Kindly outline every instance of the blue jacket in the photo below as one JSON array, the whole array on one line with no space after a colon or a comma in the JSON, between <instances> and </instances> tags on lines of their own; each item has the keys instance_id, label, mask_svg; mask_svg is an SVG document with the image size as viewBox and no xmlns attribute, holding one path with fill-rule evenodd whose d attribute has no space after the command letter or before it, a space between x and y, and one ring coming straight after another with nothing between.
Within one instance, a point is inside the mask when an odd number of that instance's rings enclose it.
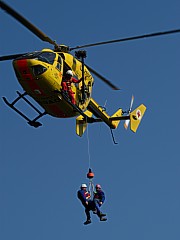
<instances>
[{"instance_id":1,"label":"blue jacket","mask_svg":"<svg viewBox=\"0 0 180 240\"><path fill-rule=\"evenodd\" d=\"M77 196L80 200L85 207L86 205L86 200L87 202L90 198L90 195L88 191L82 189L77 192Z\"/></svg>"},{"instance_id":2,"label":"blue jacket","mask_svg":"<svg viewBox=\"0 0 180 240\"><path fill-rule=\"evenodd\" d=\"M94 192L94 200L96 199L100 200L98 201L104 203L105 199L105 193L101 190L97 190L99 191Z\"/></svg>"}]
</instances>

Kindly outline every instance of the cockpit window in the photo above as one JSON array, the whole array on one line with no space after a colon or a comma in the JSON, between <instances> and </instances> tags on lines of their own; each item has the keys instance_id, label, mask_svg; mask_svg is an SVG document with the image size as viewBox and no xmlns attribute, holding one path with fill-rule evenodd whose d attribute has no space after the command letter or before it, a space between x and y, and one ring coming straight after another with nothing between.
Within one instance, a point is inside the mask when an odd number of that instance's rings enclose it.
<instances>
[{"instance_id":1,"label":"cockpit window","mask_svg":"<svg viewBox=\"0 0 180 240\"><path fill-rule=\"evenodd\" d=\"M55 63L54 62L54 60L56 56L56 54L52 52L35 52L33 53L29 53L18 58L19 59L34 59L44 62L51 64Z\"/></svg>"},{"instance_id":2,"label":"cockpit window","mask_svg":"<svg viewBox=\"0 0 180 240\"><path fill-rule=\"evenodd\" d=\"M54 60L56 56L56 54L51 52L43 52L41 53L37 56L37 58L38 60L49 63L49 64L53 64Z\"/></svg>"}]
</instances>

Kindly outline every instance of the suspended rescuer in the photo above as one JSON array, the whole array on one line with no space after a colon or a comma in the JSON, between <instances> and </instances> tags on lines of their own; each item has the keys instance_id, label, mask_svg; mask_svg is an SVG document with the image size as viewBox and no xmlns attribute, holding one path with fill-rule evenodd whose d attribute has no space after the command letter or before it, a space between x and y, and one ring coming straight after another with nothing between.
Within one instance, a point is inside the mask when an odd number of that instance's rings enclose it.
<instances>
[{"instance_id":1,"label":"suspended rescuer","mask_svg":"<svg viewBox=\"0 0 180 240\"><path fill-rule=\"evenodd\" d=\"M95 211L92 211L97 214L100 219L100 221L105 221L108 219L104 217L107 215L103 213L102 213L100 209L100 208L104 202L105 200L105 194L103 190L102 189L100 184L96 184L95 189L93 200L95 207Z\"/></svg>"},{"instance_id":2,"label":"suspended rescuer","mask_svg":"<svg viewBox=\"0 0 180 240\"><path fill-rule=\"evenodd\" d=\"M96 213L97 213L97 214L100 219L100 221L106 221L107 219L102 217L106 216L104 215L106 214L102 214L99 210L99 205L97 210L96 207L94 199L92 200L89 198L91 197L89 192L87 190L87 186L86 184L82 184L80 189L77 193L77 195L81 202L85 208L85 212L87 220L84 223L84 225L90 224L91 222L90 210L91 211L92 211Z\"/></svg>"},{"instance_id":3,"label":"suspended rescuer","mask_svg":"<svg viewBox=\"0 0 180 240\"><path fill-rule=\"evenodd\" d=\"M82 81L80 80L82 79L78 80L73 77L73 73L72 70L68 70L65 74L65 75L62 80L62 90L67 93L67 94L70 99L71 103L75 105L76 103L74 95L75 94L72 89L72 83L78 83Z\"/></svg>"},{"instance_id":4,"label":"suspended rescuer","mask_svg":"<svg viewBox=\"0 0 180 240\"><path fill-rule=\"evenodd\" d=\"M86 184L82 184L80 189L77 193L77 197L78 197L85 208L85 212L87 220L84 223L84 225L90 224L91 222L91 220L90 211L94 209L94 202L89 198L91 197L89 192L87 190L87 186Z\"/></svg>"}]
</instances>

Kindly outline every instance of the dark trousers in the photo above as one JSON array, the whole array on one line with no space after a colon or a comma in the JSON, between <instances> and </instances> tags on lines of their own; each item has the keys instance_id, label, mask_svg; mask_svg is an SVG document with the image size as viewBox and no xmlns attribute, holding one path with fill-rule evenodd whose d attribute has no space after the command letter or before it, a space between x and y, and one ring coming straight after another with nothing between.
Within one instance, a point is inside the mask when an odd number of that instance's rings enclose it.
<instances>
[{"instance_id":1,"label":"dark trousers","mask_svg":"<svg viewBox=\"0 0 180 240\"><path fill-rule=\"evenodd\" d=\"M94 201L90 200L88 201L88 205L85 205L85 211L87 219L88 220L90 220L91 216L90 215L90 211L94 210L95 208L95 206Z\"/></svg>"},{"instance_id":2,"label":"dark trousers","mask_svg":"<svg viewBox=\"0 0 180 240\"><path fill-rule=\"evenodd\" d=\"M100 210L101 205L99 204L100 200L98 199L94 199L94 204L97 211L97 215L100 216L101 211Z\"/></svg>"}]
</instances>

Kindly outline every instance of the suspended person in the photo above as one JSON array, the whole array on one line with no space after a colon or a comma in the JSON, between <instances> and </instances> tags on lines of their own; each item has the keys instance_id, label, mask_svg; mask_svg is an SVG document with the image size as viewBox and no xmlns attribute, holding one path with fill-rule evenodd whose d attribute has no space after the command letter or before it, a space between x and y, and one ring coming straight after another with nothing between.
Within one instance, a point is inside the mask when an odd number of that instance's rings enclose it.
<instances>
[{"instance_id":1,"label":"suspended person","mask_svg":"<svg viewBox=\"0 0 180 240\"><path fill-rule=\"evenodd\" d=\"M81 82L81 78L80 80L78 80L73 77L73 73L72 70L68 70L65 74L65 75L62 80L62 90L67 93L69 98L70 98L71 103L75 105L76 103L74 95L75 94L72 89L72 83L77 83Z\"/></svg>"},{"instance_id":2,"label":"suspended person","mask_svg":"<svg viewBox=\"0 0 180 240\"><path fill-rule=\"evenodd\" d=\"M102 213L100 209L100 208L104 202L105 200L105 194L103 190L102 189L100 184L96 184L95 188L96 192L95 190L93 200L95 207L95 211L92 211L97 214L100 219L100 221L105 221L108 219L104 217L107 215L103 213Z\"/></svg>"},{"instance_id":3,"label":"suspended person","mask_svg":"<svg viewBox=\"0 0 180 240\"><path fill-rule=\"evenodd\" d=\"M87 220L84 223L84 225L90 224L91 223L91 219L90 212L92 210L94 210L94 201L91 200L90 198L91 198L90 194L87 190L87 186L86 184L82 184L79 191L77 193L77 197L78 197L85 208L85 212Z\"/></svg>"}]
</instances>

